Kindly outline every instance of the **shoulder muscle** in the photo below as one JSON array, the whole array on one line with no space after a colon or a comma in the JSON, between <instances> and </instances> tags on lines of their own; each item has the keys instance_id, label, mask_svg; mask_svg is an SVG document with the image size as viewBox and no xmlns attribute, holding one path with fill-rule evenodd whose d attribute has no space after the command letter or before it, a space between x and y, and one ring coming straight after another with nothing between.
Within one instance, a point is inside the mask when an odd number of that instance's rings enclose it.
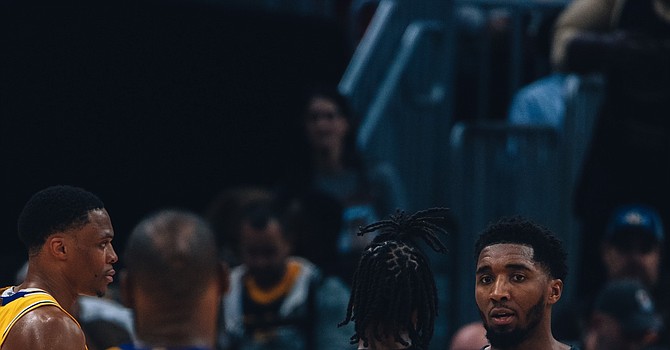
<instances>
[{"instance_id":1,"label":"shoulder muscle","mask_svg":"<svg viewBox=\"0 0 670 350\"><path fill-rule=\"evenodd\" d=\"M9 332L1 350L26 349L40 349L67 350L85 349L85 337L82 331L72 318L57 307L53 306L43 306L29 312L19 319Z\"/></svg>"}]
</instances>

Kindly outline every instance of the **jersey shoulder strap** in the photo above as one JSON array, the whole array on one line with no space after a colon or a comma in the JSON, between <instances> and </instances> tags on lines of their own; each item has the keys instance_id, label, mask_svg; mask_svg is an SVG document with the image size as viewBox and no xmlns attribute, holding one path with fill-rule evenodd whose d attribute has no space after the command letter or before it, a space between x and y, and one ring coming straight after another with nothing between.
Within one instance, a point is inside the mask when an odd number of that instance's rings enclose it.
<instances>
[{"instance_id":1,"label":"jersey shoulder strap","mask_svg":"<svg viewBox=\"0 0 670 350\"><path fill-rule=\"evenodd\" d=\"M27 313L39 307L46 306L56 306L73 320L78 327L81 327L75 318L71 315L49 294L43 290L35 288L31 288L7 295L6 291L11 287L8 287L0 289L0 295L2 295L0 302L0 347L4 342L7 335L16 322Z\"/></svg>"}]
</instances>

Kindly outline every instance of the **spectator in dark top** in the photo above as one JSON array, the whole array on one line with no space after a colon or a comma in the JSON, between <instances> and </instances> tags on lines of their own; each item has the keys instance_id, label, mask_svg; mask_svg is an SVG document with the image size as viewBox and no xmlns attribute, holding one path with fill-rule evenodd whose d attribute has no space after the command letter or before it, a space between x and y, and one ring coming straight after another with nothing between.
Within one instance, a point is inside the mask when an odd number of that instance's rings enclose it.
<instances>
[{"instance_id":1,"label":"spectator in dark top","mask_svg":"<svg viewBox=\"0 0 670 350\"><path fill-rule=\"evenodd\" d=\"M667 291L668 281L660 278L662 268L661 264L663 251L664 229L659 214L651 207L639 204L628 204L615 209L611 216L598 253L602 262L603 272L592 276L591 288L583 289L583 293L571 305L559 309L556 316L557 321L553 326L556 335L563 339L573 341L580 339L583 331L588 324L597 293L602 289L604 284L623 279L637 280L650 292L664 317L667 317L668 301ZM666 343L666 332L662 332L662 343Z\"/></svg>"},{"instance_id":2,"label":"spectator in dark top","mask_svg":"<svg viewBox=\"0 0 670 350\"><path fill-rule=\"evenodd\" d=\"M349 281L353 272L359 254L373 237L356 237L358 227L377 221L381 213L392 212L405 204L405 194L394 168L385 163L367 163L356 149L357 121L345 98L333 87L318 87L306 95L299 124L304 131L306 157L303 169L292 169L286 180L290 192L296 195L304 208L312 206L311 200L322 200L324 195L332 197L339 202L339 208L331 207L341 213L341 231L337 233L336 245L340 275L345 281ZM327 238L323 242L330 242L331 238Z\"/></svg>"},{"instance_id":3,"label":"spectator in dark top","mask_svg":"<svg viewBox=\"0 0 670 350\"><path fill-rule=\"evenodd\" d=\"M342 229L342 203L331 196L321 192L311 192L305 194L298 199L293 199L286 203L287 210L286 229L292 231L294 236L293 244L294 250L294 255L302 257L317 265L325 275L332 275L337 276L347 281L351 278L351 274L342 270L341 262L338 247L338 239Z\"/></svg>"},{"instance_id":4,"label":"spectator in dark top","mask_svg":"<svg viewBox=\"0 0 670 350\"><path fill-rule=\"evenodd\" d=\"M276 207L274 202L258 202L246 207L241 216L239 238L239 251L242 264L232 269L230 292L223 298L223 326L221 330L220 345L225 349L245 350L250 349L261 350L302 349L339 350L345 348L347 329L337 329L337 323L344 315L349 290L340 279L322 274L319 268L304 258L292 256L293 235L286 227L282 209Z\"/></svg>"},{"instance_id":5,"label":"spectator in dark top","mask_svg":"<svg viewBox=\"0 0 670 350\"><path fill-rule=\"evenodd\" d=\"M584 337L583 350L636 350L649 349L657 343L662 325L661 318L656 312L652 298L642 284L638 281L621 279L613 281L607 284L597 297Z\"/></svg>"},{"instance_id":6,"label":"spectator in dark top","mask_svg":"<svg viewBox=\"0 0 670 350\"><path fill-rule=\"evenodd\" d=\"M257 186L235 186L223 190L217 194L208 206L204 215L214 231L222 258L231 266L236 266L240 264L239 249L239 234L242 216L247 207L255 203L271 201L274 197L274 193L267 189Z\"/></svg>"},{"instance_id":7,"label":"spectator in dark top","mask_svg":"<svg viewBox=\"0 0 670 350\"><path fill-rule=\"evenodd\" d=\"M667 116L667 105L670 100L670 0L575 0L570 3L557 20L552 56L555 67L564 72L588 73L597 72L605 76L605 89L602 104L576 189L575 208L581 226L582 248L578 291L598 288L590 285L593 276L599 274L602 268L596 251L606 228L608 217L615 207L629 203L645 203L656 208L664 222L670 219L670 120Z\"/></svg>"}]
</instances>

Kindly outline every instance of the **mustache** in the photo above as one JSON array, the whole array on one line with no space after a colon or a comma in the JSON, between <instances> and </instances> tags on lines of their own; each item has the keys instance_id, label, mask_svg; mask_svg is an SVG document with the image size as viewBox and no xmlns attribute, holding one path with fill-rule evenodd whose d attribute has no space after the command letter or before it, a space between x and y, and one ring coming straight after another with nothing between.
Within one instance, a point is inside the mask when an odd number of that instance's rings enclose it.
<instances>
[{"instance_id":1,"label":"mustache","mask_svg":"<svg viewBox=\"0 0 670 350\"><path fill-rule=\"evenodd\" d=\"M494 300L492 301L493 307L494 308L503 308L512 309L508 304L508 302L504 301L500 301Z\"/></svg>"}]
</instances>

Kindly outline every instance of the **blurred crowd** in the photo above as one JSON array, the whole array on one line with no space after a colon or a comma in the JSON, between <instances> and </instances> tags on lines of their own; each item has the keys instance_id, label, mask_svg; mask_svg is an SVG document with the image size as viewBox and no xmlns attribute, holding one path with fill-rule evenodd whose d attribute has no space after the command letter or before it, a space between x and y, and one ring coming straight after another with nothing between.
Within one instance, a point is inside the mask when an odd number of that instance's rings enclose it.
<instances>
[{"instance_id":1,"label":"blurred crowd","mask_svg":"<svg viewBox=\"0 0 670 350\"><path fill-rule=\"evenodd\" d=\"M375 284L375 252L392 247L402 269L412 265L417 275L428 262L407 243L406 231L427 242L435 251L442 252L441 241L433 239L431 217L406 217L395 210L408 207L406 189L398 183L396 170L391 164L366 162L355 146L359 119L334 85L312 86L299 97L301 113L290 120L301 130L301 166L289 169L271 186L250 184L219 189L202 213L159 207L135 226L122 255L104 247L104 265L124 260L124 271L101 273L119 283L110 284L103 297L69 295L73 305L65 311L82 329L89 350L148 349L155 345L229 350L264 349L344 349L358 343L359 349L380 348L390 339L409 348L423 349L431 339L435 314L414 304L415 293L392 293L397 288L412 291L411 282L435 288L433 278ZM479 243L477 281L473 275L473 299L480 308L483 322L450 326L450 344L434 344L430 347L457 350L502 349L528 349L520 345L537 325L527 319L517 341L508 344L495 325L510 315L498 310L494 316L484 315L487 283L503 254L524 255L523 247L495 252L494 245L517 244L535 249L531 261L548 269L549 289L558 295L544 306L553 316L537 316L561 349L670 349L669 255L665 226L670 222L670 119L664 105L670 100L670 0L573 0L559 13L542 19L540 38L546 41L546 75L515 92L509 106L498 106L510 123L547 125L560 129L564 116L564 85L567 74L600 74L605 78L604 97L574 194L574 213L579 223L580 246L577 270L575 298L558 303L566 273L558 272L537 254L540 248L517 237L497 238L499 226L488 229ZM68 251L85 243L39 241L29 221L43 218L26 216L19 219L19 233L28 247L30 260L17 274L15 285L54 285L85 291L84 281L67 279L73 272L64 267ZM479 30L505 31L505 12L484 15L465 5L457 11L462 33ZM386 310L408 302L410 321L389 325L378 320L393 316L364 313L386 294L399 297L383 305ZM3 307L16 299L34 289L2 289ZM97 228L111 226L107 212L93 200ZM462 61L461 80L471 78L467 61ZM528 226L507 222L502 224L523 231ZM375 8L376 2L355 2L356 6ZM421 295L421 303L438 303L429 295ZM460 115L475 115L467 106L461 106ZM53 282L47 277L61 274L65 280ZM470 43L464 39L461 54L465 55ZM500 300L513 300L517 296L510 292ZM78 339L65 339L63 344L78 344ZM370 20L361 13L361 28ZM464 82L462 94L470 95L468 85ZM48 258L41 256L48 247L53 254ZM426 225L416 234L412 225ZM50 207L56 217L60 212L57 207ZM364 297L374 291L376 299Z\"/></svg>"}]
</instances>

